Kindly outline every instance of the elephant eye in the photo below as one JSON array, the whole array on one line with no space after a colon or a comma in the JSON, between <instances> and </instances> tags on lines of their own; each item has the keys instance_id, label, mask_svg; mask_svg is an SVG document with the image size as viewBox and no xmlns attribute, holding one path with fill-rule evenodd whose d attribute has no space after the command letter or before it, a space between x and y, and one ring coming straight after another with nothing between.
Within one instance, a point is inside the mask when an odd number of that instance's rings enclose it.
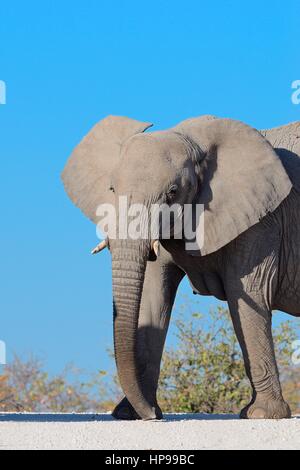
<instances>
[{"instance_id":1,"label":"elephant eye","mask_svg":"<svg viewBox=\"0 0 300 470\"><path fill-rule=\"evenodd\" d=\"M173 185L168 189L167 194L167 198L171 198L170 199L176 195L178 188L178 186L177 185Z\"/></svg>"},{"instance_id":2,"label":"elephant eye","mask_svg":"<svg viewBox=\"0 0 300 470\"><path fill-rule=\"evenodd\" d=\"M171 185L166 193L166 200L167 204L168 204L172 203L174 199L178 189L177 185Z\"/></svg>"},{"instance_id":3,"label":"elephant eye","mask_svg":"<svg viewBox=\"0 0 300 470\"><path fill-rule=\"evenodd\" d=\"M110 191L114 193L115 191L114 187L111 185L109 188Z\"/></svg>"}]
</instances>

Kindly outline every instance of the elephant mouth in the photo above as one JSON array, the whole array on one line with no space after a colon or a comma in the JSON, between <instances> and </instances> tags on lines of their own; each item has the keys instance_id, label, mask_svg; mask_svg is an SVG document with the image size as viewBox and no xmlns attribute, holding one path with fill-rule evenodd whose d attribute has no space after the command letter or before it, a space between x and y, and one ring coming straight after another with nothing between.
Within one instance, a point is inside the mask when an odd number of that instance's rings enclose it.
<instances>
[{"instance_id":1,"label":"elephant mouth","mask_svg":"<svg viewBox=\"0 0 300 470\"><path fill-rule=\"evenodd\" d=\"M151 243L148 260L151 261L155 261L159 255L160 251L160 244L159 240L153 240ZM106 249L110 250L109 238L107 237L106 239L102 241L91 250L91 254L97 254Z\"/></svg>"},{"instance_id":2,"label":"elephant mouth","mask_svg":"<svg viewBox=\"0 0 300 470\"><path fill-rule=\"evenodd\" d=\"M148 261L156 261L158 256L159 256L160 252L160 244L159 240L155 240L151 242L151 244L149 254Z\"/></svg>"}]
</instances>

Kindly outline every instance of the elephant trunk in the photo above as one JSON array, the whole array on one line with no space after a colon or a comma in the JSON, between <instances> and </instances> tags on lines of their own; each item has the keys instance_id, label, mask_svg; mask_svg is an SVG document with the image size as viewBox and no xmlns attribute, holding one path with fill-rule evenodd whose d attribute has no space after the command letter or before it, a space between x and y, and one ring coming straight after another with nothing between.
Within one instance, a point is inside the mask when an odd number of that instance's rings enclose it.
<instances>
[{"instance_id":1,"label":"elephant trunk","mask_svg":"<svg viewBox=\"0 0 300 470\"><path fill-rule=\"evenodd\" d=\"M139 315L145 271L150 248L149 242L144 240L135 241L131 240L116 240L111 247L112 257L113 290L114 306L114 336L115 354L118 373L121 386L128 400L142 419L148 420L156 418L155 407L148 403L143 394L142 389L142 378L138 369L137 362L137 335Z\"/></svg>"}]
</instances>

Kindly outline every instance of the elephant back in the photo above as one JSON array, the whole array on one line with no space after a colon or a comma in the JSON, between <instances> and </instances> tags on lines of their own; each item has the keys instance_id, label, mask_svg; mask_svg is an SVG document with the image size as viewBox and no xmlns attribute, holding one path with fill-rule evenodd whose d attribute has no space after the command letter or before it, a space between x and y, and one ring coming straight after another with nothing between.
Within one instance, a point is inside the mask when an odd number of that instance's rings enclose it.
<instances>
[{"instance_id":1,"label":"elephant back","mask_svg":"<svg viewBox=\"0 0 300 470\"><path fill-rule=\"evenodd\" d=\"M263 136L270 142L278 155L285 169L288 174L293 185L296 189L300 191L300 121L298 121L287 125L271 129L260 131Z\"/></svg>"}]
</instances>

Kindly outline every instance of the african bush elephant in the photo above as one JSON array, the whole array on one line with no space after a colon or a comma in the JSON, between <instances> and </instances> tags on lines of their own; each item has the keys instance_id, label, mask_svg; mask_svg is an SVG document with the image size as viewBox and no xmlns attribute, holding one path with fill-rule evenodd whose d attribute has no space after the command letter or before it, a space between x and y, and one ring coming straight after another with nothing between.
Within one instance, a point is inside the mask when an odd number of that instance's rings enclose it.
<instances>
[{"instance_id":1,"label":"african bush elephant","mask_svg":"<svg viewBox=\"0 0 300 470\"><path fill-rule=\"evenodd\" d=\"M300 316L300 122L260 132L238 121L208 116L189 119L166 131L144 132L152 125L123 117L109 116L98 123L75 149L63 172L64 185L72 201L94 222L98 223L97 210L99 204L110 202L116 207L119 196L126 195L132 203L141 203L148 211L153 203L204 205L204 240L198 250L187 251L184 238L179 239L173 235L167 239L160 235L157 239L109 239L99 247L97 251L108 245L111 253L113 282L115 355L119 377L125 396L113 413L116 418L149 420L163 417L156 396L162 353L176 291L183 277L187 276L194 292L203 295L212 295L228 303L234 326L244 357L246 372L253 390L252 402L241 412L241 418L290 418L290 410L283 398L274 351L271 328L272 310L279 309L295 316Z\"/></svg>"}]
</instances>

